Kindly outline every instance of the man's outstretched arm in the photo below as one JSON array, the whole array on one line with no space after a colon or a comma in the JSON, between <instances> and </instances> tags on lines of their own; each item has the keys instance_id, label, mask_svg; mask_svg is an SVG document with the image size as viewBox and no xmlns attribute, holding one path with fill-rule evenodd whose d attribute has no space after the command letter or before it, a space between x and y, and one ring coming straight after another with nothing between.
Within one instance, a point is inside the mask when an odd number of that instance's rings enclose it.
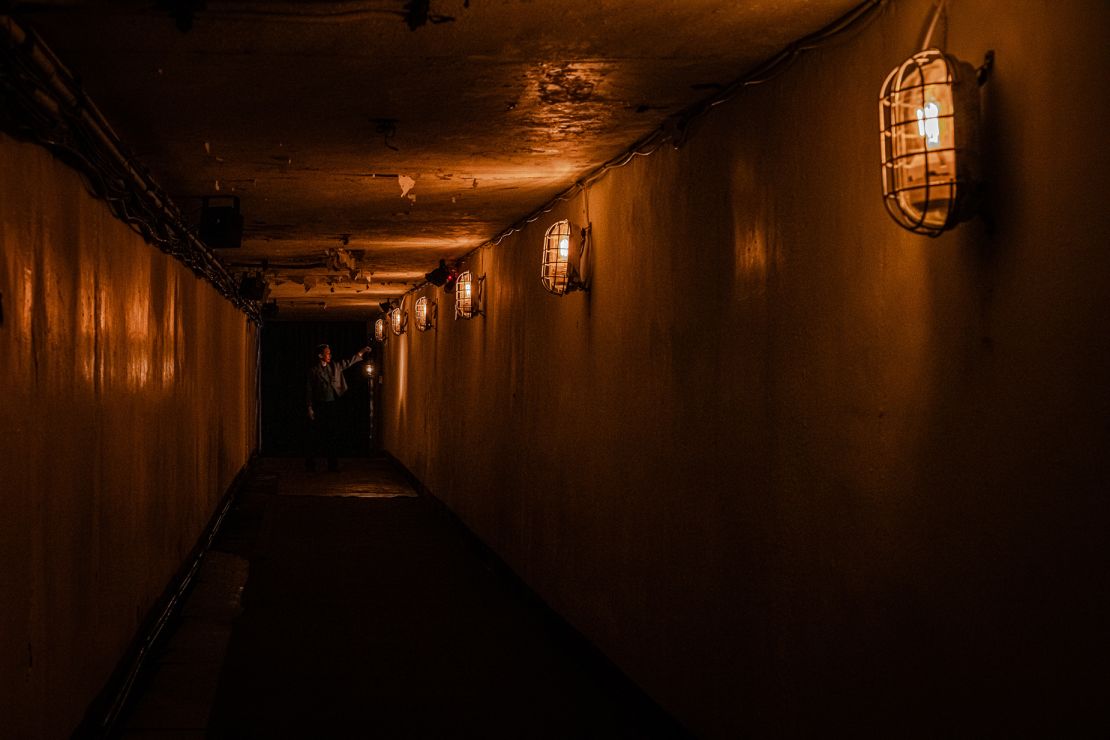
<instances>
[{"instance_id":1,"label":"man's outstretched arm","mask_svg":"<svg viewBox=\"0 0 1110 740\"><path fill-rule=\"evenodd\" d=\"M341 371L345 370L352 365L362 360L364 356L371 352L371 348L368 346L362 349L353 356L349 360L345 360L335 363L338 369Z\"/></svg>"}]
</instances>

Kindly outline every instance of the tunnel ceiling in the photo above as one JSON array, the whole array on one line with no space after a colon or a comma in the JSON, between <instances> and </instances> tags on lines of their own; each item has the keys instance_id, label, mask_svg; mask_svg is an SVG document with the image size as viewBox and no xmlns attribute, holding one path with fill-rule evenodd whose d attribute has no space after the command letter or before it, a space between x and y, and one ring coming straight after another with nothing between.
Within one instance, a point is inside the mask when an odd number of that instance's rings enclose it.
<instances>
[{"instance_id":1,"label":"tunnel ceiling","mask_svg":"<svg viewBox=\"0 0 1110 740\"><path fill-rule=\"evenodd\" d=\"M851 9L858 0L443 0L369 0L362 2L245 2L151 1L107 3L74 2L14 3L15 16L38 32L77 76L126 144L194 223L200 220L201 196L239 196L245 223L242 247L217 252L236 271L257 270L266 259L272 299L304 308L369 306L414 287L441 258L457 259L530 213L684 109Z\"/></svg>"}]
</instances>

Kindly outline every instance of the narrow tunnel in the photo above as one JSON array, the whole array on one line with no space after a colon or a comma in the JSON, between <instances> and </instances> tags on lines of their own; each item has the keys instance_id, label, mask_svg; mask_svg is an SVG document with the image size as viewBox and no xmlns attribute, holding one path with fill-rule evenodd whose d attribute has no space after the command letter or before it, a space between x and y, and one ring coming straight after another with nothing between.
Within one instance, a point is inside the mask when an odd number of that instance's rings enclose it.
<instances>
[{"instance_id":1,"label":"narrow tunnel","mask_svg":"<svg viewBox=\"0 0 1110 740\"><path fill-rule=\"evenodd\" d=\"M1110 150L1098 128L1109 119L1110 5L1100 0L998 4L981 0L671 4L650 14L634 2L442 3L124 3L0 3L0 737L412 737L1087 736L1107 733L1106 493L1110 490ZM892 149L888 87L934 47L969 64L954 67L977 98L974 135L921 102L900 125L919 143L961 133L944 160L923 155L920 176L932 183L955 159L971 168L947 184L954 216L933 230L905 215L938 192L891 186L910 157ZM220 243L204 223L217 196L242 205L241 243ZM313 396L323 345L346 366Z\"/></svg>"}]
</instances>

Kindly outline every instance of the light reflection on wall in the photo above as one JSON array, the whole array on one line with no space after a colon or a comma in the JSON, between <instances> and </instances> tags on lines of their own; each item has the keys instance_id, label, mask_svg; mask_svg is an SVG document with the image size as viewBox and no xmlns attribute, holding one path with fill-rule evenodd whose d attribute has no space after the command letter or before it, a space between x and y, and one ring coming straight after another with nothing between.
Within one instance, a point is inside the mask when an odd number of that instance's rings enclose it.
<instances>
[{"instance_id":1,"label":"light reflection on wall","mask_svg":"<svg viewBox=\"0 0 1110 740\"><path fill-rule=\"evenodd\" d=\"M161 355L161 379L164 386L172 385L176 376L177 314L177 283L172 274L167 274L165 285L165 307L162 317L161 341L160 345Z\"/></svg>"},{"instance_id":2,"label":"light reflection on wall","mask_svg":"<svg viewBox=\"0 0 1110 740\"><path fill-rule=\"evenodd\" d=\"M97 299L95 305L96 316L95 327L95 359L94 357L96 382L99 388L104 388L108 375L108 367L111 355L109 351L111 335L109 329L111 323L109 312L111 294L106 286L98 279L95 287Z\"/></svg>"},{"instance_id":3,"label":"light reflection on wall","mask_svg":"<svg viewBox=\"0 0 1110 740\"><path fill-rule=\"evenodd\" d=\"M768 254L767 237L762 220L753 220L749 222L737 222L735 226L734 249L735 277L738 283L765 282L768 265Z\"/></svg>"},{"instance_id":4,"label":"light reflection on wall","mask_svg":"<svg viewBox=\"0 0 1110 740\"><path fill-rule=\"evenodd\" d=\"M406 335L395 338L394 345L397 349L398 360L397 367L397 376L398 390L397 395L399 412L403 412L405 407L407 384L407 374L408 346ZM400 347L403 343L404 347Z\"/></svg>"},{"instance_id":5,"label":"light reflection on wall","mask_svg":"<svg viewBox=\"0 0 1110 740\"><path fill-rule=\"evenodd\" d=\"M77 342L74 350L76 354L76 365L80 377L88 386L93 384L96 364L96 274L89 264L84 252L78 264L77 283Z\"/></svg>"},{"instance_id":6,"label":"light reflection on wall","mask_svg":"<svg viewBox=\"0 0 1110 740\"><path fill-rule=\"evenodd\" d=\"M731 220L733 236L733 278L742 293L754 290L760 290L765 286L769 273L782 268L780 247L782 240L780 226L776 218L774 195L761 182L755 163L748 159L740 159L733 164L729 179L730 197L733 204L733 212Z\"/></svg>"},{"instance_id":7,"label":"light reflection on wall","mask_svg":"<svg viewBox=\"0 0 1110 740\"><path fill-rule=\"evenodd\" d=\"M151 370L151 355L153 348L150 341L150 308L147 293L131 290L125 316L126 340L126 365L127 369L126 376L128 388L135 389L147 386L150 382ZM149 280L141 280L149 270L143 269L143 276L137 276L139 284L149 284Z\"/></svg>"},{"instance_id":8,"label":"light reflection on wall","mask_svg":"<svg viewBox=\"0 0 1110 740\"><path fill-rule=\"evenodd\" d=\"M7 658L17 642L25 659L0 670L2 736L67 737L124 649L205 526L215 505L255 446L254 335L244 328L244 316L186 267L145 242L89 195L81 177L43 147L16 142L0 131L0 287L3 316L0 326L0 384L3 388L0 458L0 631ZM235 382L209 384L201 395L178 383L159 388L163 354L181 350L185 332L198 351L192 361L213 377L228 355L235 357ZM197 321L191 320L201 302L212 307ZM176 276L166 297L166 273ZM178 379L186 372L171 362Z\"/></svg>"},{"instance_id":9,"label":"light reflection on wall","mask_svg":"<svg viewBox=\"0 0 1110 740\"><path fill-rule=\"evenodd\" d=\"M932 294L935 287L932 281L926 279L930 269L930 247L919 240L910 248L905 248L904 243L894 242L884 247L885 256L882 260L884 278L895 288L890 292L898 297L898 302L891 304L882 304L875 309L874 323L887 322L897 331L892 338L897 340L897 354L899 361L891 364L890 376L885 383L887 390L886 403L895 408L915 409L932 407L939 390L929 359L935 345L935 334L942 319L934 313L939 300ZM916 440L921 431L908 419L906 428L894 437L905 442Z\"/></svg>"},{"instance_id":10,"label":"light reflection on wall","mask_svg":"<svg viewBox=\"0 0 1110 740\"><path fill-rule=\"evenodd\" d=\"M31 265L24 264L21 278L22 301L19 314L19 334L21 342L29 346L32 341L32 331L34 298L35 294L34 287L34 273Z\"/></svg>"},{"instance_id":11,"label":"light reflection on wall","mask_svg":"<svg viewBox=\"0 0 1110 740\"><path fill-rule=\"evenodd\" d=\"M71 267L64 264L57 247L51 247L42 250L38 255L40 292L37 297L40 326L38 328L37 341L43 345L42 351L54 353L57 346L69 346L72 342L72 329L68 321L69 302L68 273ZM56 240L60 244L66 244L58 236L47 229L43 236L48 242ZM68 356L72 348L60 354L60 359ZM56 368L52 362L47 364L51 372ZM67 273L64 277L63 270Z\"/></svg>"}]
</instances>

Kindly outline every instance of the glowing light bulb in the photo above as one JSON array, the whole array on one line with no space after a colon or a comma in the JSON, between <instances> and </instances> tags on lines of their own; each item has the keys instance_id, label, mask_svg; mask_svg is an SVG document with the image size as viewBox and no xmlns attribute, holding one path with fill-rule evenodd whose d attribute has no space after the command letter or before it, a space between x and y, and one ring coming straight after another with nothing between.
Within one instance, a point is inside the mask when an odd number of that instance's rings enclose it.
<instances>
[{"instance_id":1,"label":"glowing light bulb","mask_svg":"<svg viewBox=\"0 0 1110 740\"><path fill-rule=\"evenodd\" d=\"M470 271L466 271L459 275L455 295L456 299L455 304L455 314L456 318L470 319L477 313L474 298L478 292L474 289L472 276Z\"/></svg>"},{"instance_id":2,"label":"glowing light bulb","mask_svg":"<svg viewBox=\"0 0 1110 740\"><path fill-rule=\"evenodd\" d=\"M880 124L883 202L888 212L898 224L915 233L936 236L972 216L976 212L980 179L978 144L980 81L983 71L933 48L916 53L890 72L884 82L880 94Z\"/></svg>"},{"instance_id":3,"label":"glowing light bulb","mask_svg":"<svg viewBox=\"0 0 1110 740\"><path fill-rule=\"evenodd\" d=\"M563 295L570 291L581 289L582 285L578 280L577 265L571 263L569 257L571 242L574 237L574 231L568 219L563 219L552 224L547 230L544 237L541 266L541 280L545 289L556 295ZM576 249L576 260L581 258L585 245L584 240ZM583 241L585 237L585 231L583 231Z\"/></svg>"},{"instance_id":4,"label":"glowing light bulb","mask_svg":"<svg viewBox=\"0 0 1110 740\"><path fill-rule=\"evenodd\" d=\"M938 116L940 111L938 105L934 102L929 102L922 108L916 109L918 124L919 135L925 138L927 146L940 144L940 130Z\"/></svg>"}]
</instances>

